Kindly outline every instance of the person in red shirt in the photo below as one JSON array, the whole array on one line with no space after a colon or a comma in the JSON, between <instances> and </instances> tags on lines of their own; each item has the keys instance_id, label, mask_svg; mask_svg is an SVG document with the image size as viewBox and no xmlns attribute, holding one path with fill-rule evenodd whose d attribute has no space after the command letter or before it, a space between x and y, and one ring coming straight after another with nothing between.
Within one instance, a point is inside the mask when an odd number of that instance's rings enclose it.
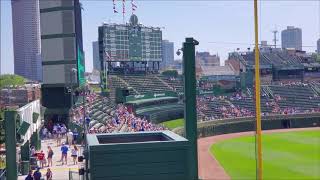
<instances>
[{"instance_id":1,"label":"person in red shirt","mask_svg":"<svg viewBox=\"0 0 320 180\"><path fill-rule=\"evenodd\" d=\"M45 155L41 149L41 152L37 154L37 157L40 163L41 168L43 168L45 163Z\"/></svg>"}]
</instances>

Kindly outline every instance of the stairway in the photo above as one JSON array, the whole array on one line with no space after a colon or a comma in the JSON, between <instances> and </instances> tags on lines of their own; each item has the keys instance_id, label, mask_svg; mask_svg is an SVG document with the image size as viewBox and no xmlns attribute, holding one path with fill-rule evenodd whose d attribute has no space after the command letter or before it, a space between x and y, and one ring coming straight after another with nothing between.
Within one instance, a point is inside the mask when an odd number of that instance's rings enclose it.
<instances>
[{"instance_id":1,"label":"stairway","mask_svg":"<svg viewBox=\"0 0 320 180\"><path fill-rule=\"evenodd\" d=\"M157 76L154 77L157 79L165 85L170 89L174 91L174 88L172 87L166 82L159 77Z\"/></svg>"}]
</instances>

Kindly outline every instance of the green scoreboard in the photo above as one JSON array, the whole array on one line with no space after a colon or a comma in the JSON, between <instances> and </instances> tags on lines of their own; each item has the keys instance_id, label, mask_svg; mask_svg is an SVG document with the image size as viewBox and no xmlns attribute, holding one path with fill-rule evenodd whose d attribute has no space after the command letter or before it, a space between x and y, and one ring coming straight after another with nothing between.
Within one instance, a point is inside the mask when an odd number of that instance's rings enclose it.
<instances>
[{"instance_id":1,"label":"green scoreboard","mask_svg":"<svg viewBox=\"0 0 320 180\"><path fill-rule=\"evenodd\" d=\"M160 28L154 27L147 27L142 25L138 23L138 19L136 15L132 15L130 19L130 23L124 24L105 24L99 27L99 39L103 41L102 46L99 47L102 59L100 60L117 62L122 61L162 61L162 32Z\"/></svg>"}]
</instances>

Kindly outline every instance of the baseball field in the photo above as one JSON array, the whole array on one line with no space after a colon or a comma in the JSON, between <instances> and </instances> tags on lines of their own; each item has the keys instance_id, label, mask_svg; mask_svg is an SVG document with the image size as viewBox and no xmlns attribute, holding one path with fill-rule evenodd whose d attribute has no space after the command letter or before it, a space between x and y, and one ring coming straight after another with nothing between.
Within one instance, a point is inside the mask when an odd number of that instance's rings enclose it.
<instances>
[{"instance_id":1,"label":"baseball field","mask_svg":"<svg viewBox=\"0 0 320 180\"><path fill-rule=\"evenodd\" d=\"M264 179L274 180L279 179L294 179L298 180L316 179L320 179L320 130L313 130L311 131L281 132L281 133L264 134L262 138L263 140L263 168L264 172L263 175ZM210 147L210 152L219 162L231 179L255 179L256 175L255 146L255 140L254 136L245 136L221 141L214 144Z\"/></svg>"}]
</instances>

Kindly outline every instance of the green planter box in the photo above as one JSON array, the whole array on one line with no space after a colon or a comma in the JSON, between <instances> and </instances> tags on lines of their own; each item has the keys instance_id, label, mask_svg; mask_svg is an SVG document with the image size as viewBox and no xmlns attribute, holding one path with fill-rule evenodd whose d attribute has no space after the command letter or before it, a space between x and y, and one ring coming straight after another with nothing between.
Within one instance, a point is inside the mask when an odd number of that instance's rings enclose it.
<instances>
[{"instance_id":1,"label":"green planter box","mask_svg":"<svg viewBox=\"0 0 320 180\"><path fill-rule=\"evenodd\" d=\"M170 131L163 131L159 132L143 132L135 133L113 134L87 134L88 152L88 157L89 179L94 180L107 180L111 179L124 180L151 180L185 180L190 179L188 173L188 160L187 155L189 148L189 142L184 138Z\"/></svg>"}]
</instances>

